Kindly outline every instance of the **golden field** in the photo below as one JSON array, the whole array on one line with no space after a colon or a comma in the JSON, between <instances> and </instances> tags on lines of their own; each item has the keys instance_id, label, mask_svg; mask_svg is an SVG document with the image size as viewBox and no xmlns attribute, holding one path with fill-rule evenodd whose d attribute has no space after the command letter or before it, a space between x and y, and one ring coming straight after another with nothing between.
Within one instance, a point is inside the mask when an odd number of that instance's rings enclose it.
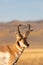
<instances>
[{"instance_id":1,"label":"golden field","mask_svg":"<svg viewBox=\"0 0 43 65\"><path fill-rule=\"evenodd\" d=\"M23 54L21 56L17 63L17 65L43 65L43 49L27 49L29 50L25 50Z\"/></svg>"},{"instance_id":2,"label":"golden field","mask_svg":"<svg viewBox=\"0 0 43 65\"><path fill-rule=\"evenodd\" d=\"M27 21L23 22L17 21L12 21L8 23L0 23L0 45L4 44L2 45L10 44L14 44L16 40L16 39L15 36L16 38L15 32L17 32L17 28L18 24L21 24L25 25L30 23L32 28L34 31L30 33L30 36L29 34L27 41L28 39L28 42L30 45L28 49L26 49L19 59L16 65L43 65L43 19L42 21L30 22L31 21L27 22L29 21L25 22ZM22 31L24 31L24 28L21 28L21 31L23 33Z\"/></svg>"}]
</instances>

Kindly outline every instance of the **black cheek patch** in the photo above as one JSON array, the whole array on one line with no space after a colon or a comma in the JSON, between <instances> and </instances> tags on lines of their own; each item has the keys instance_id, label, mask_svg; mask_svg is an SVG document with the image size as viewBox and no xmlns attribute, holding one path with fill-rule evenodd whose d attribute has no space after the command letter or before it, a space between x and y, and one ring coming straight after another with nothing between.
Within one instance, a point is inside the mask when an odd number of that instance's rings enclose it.
<instances>
[{"instance_id":1,"label":"black cheek patch","mask_svg":"<svg viewBox=\"0 0 43 65\"><path fill-rule=\"evenodd\" d=\"M21 43L17 42L18 46L20 46L20 44Z\"/></svg>"}]
</instances>

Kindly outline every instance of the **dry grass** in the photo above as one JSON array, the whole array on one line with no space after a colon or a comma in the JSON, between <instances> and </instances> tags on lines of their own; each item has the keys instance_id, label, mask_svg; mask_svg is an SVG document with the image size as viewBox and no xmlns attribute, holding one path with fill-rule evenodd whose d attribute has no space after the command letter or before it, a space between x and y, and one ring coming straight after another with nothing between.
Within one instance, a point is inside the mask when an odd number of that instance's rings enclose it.
<instances>
[{"instance_id":1,"label":"dry grass","mask_svg":"<svg viewBox=\"0 0 43 65\"><path fill-rule=\"evenodd\" d=\"M17 63L17 65L43 65L43 49L33 49L25 51L24 51L23 55L22 55Z\"/></svg>"}]
</instances>

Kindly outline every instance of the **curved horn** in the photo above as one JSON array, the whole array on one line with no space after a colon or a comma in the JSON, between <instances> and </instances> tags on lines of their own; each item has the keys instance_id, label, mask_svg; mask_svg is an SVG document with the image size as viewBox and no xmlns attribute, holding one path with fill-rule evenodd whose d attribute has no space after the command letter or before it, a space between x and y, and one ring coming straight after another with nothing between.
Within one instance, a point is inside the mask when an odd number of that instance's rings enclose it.
<instances>
[{"instance_id":1,"label":"curved horn","mask_svg":"<svg viewBox=\"0 0 43 65\"><path fill-rule=\"evenodd\" d=\"M23 38L23 37L20 31L20 27L23 25L19 24L21 25L18 25L18 33L21 38Z\"/></svg>"},{"instance_id":2,"label":"curved horn","mask_svg":"<svg viewBox=\"0 0 43 65\"><path fill-rule=\"evenodd\" d=\"M20 31L19 27L23 26L21 25L22 24L18 25L18 31L20 35Z\"/></svg>"},{"instance_id":3,"label":"curved horn","mask_svg":"<svg viewBox=\"0 0 43 65\"><path fill-rule=\"evenodd\" d=\"M31 30L31 25L30 24L26 24L28 25L28 31L30 31L30 32L34 30L32 28Z\"/></svg>"}]
</instances>

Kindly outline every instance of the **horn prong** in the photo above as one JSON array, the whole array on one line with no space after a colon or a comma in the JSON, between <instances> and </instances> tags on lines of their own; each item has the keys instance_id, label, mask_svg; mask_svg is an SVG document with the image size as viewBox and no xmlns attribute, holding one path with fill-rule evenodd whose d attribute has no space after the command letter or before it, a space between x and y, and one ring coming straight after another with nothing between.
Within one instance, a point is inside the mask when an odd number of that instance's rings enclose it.
<instances>
[{"instance_id":1,"label":"horn prong","mask_svg":"<svg viewBox=\"0 0 43 65\"><path fill-rule=\"evenodd\" d=\"M24 38L26 38L26 40L31 31L33 31L33 29L31 29L31 25L30 24L26 24L28 25L28 30L27 30L25 34L24 32Z\"/></svg>"}]
</instances>

